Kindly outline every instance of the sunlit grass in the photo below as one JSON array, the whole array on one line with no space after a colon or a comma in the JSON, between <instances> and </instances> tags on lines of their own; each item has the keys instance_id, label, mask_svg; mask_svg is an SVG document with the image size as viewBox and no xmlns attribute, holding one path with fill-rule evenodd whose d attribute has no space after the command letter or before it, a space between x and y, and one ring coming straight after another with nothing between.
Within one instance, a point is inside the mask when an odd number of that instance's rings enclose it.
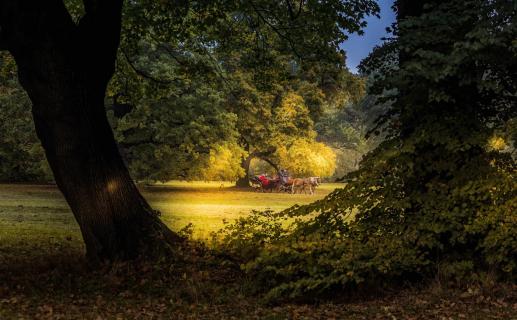
<instances>
[{"instance_id":1,"label":"sunlit grass","mask_svg":"<svg viewBox=\"0 0 517 320\"><path fill-rule=\"evenodd\" d=\"M231 182L190 182L172 181L165 184L142 188L143 193L153 207L161 212L163 221L174 230L179 230L190 223L194 224L194 238L205 239L209 237L211 232L220 229L224 225L223 221L231 221L239 217L248 215L252 210L261 210L270 209L276 211L282 210L296 204L306 204L322 198L341 184L324 184L318 188L315 195L278 193L260 193L234 189ZM76 245L81 245L81 238L79 228L71 212L59 191L53 186L23 185L0 185L0 247L8 244L18 246L39 244L45 246L55 243L70 243Z\"/></svg>"},{"instance_id":2,"label":"sunlit grass","mask_svg":"<svg viewBox=\"0 0 517 320\"><path fill-rule=\"evenodd\" d=\"M449 316L453 312L469 318L483 319L498 315L500 319L513 319L510 315L515 313L511 301L516 299L510 287L500 287L497 306L483 297L483 291L473 291L472 296L458 298L464 291L442 290L441 286L418 292L412 289L396 296L371 300L360 300L355 304L334 304L305 306L293 305L274 307L258 304L256 296L249 296L246 278L231 272L232 268L211 260L202 265L196 256L186 265L181 264L165 267L155 264L135 269L122 265L104 274L83 268L83 245L78 226L59 191L52 186L0 185L0 283L0 319L95 319L100 314L109 319L116 314L124 318L146 318L138 310L151 310L157 314L181 315L177 318L205 318L209 319L244 318L281 319L288 318L298 309L309 318L314 318L363 319L392 317L392 311L397 310L416 319L436 316L438 311ZM219 190L220 184L199 182L190 183L172 182L167 184L143 189L143 193L153 206L162 211L162 217L167 224L176 230L192 222L196 227L194 237L202 238L221 227L223 219L231 220L248 214L253 209L267 209L280 210L295 204L308 203L321 198L341 184L323 184L315 196L245 192L227 186Z\"/></svg>"}]
</instances>

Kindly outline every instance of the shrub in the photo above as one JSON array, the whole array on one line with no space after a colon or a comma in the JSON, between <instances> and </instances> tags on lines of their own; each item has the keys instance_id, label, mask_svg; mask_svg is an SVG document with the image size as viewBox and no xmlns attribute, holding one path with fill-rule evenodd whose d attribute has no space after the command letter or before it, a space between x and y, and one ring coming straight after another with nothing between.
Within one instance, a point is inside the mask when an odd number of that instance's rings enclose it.
<instances>
[{"instance_id":1,"label":"shrub","mask_svg":"<svg viewBox=\"0 0 517 320\"><path fill-rule=\"evenodd\" d=\"M292 208L280 213L255 212L249 217L240 219L220 232L219 248L228 252L240 261L243 269L254 279L258 289L267 290L266 299L293 298L320 295L338 289L343 290L366 286L397 284L434 277L438 274L452 280L463 280L475 276L476 272L494 272L501 277L515 278L517 255L516 193L514 171L510 161L504 161L505 157L495 153L485 153L457 168L454 176L441 179L434 177L425 185L425 190L414 190L414 171L403 153L380 148L362 164L367 168L354 173L352 182L342 189L337 190L322 200L306 206Z\"/></svg>"}]
</instances>

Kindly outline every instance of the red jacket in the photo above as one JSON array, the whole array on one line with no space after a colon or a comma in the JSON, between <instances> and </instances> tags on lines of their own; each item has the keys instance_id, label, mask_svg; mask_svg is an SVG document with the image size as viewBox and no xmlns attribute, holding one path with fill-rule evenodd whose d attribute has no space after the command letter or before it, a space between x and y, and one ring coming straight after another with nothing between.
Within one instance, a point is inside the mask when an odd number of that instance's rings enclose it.
<instances>
[{"instance_id":1,"label":"red jacket","mask_svg":"<svg viewBox=\"0 0 517 320\"><path fill-rule=\"evenodd\" d=\"M269 182L269 180L263 175L262 175L258 177L260 178L259 179L264 187L268 186Z\"/></svg>"}]
</instances>

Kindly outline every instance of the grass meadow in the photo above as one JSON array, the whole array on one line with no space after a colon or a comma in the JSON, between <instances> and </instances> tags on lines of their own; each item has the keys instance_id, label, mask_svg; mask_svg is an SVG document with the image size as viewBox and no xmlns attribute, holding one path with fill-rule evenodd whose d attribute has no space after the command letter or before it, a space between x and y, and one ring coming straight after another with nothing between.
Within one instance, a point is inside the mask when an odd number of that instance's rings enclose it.
<instances>
[{"instance_id":1,"label":"grass meadow","mask_svg":"<svg viewBox=\"0 0 517 320\"><path fill-rule=\"evenodd\" d=\"M238 264L196 245L178 250L172 260L150 264L145 262L123 263L92 269L86 264L80 232L70 210L56 187L49 185L0 185L0 320L22 319L299 319L515 319L517 308L516 287L475 287L465 292L443 287L438 280L432 287L361 293L349 298L343 297L319 302L293 302L271 305L262 302L259 295L250 290L250 280L241 272ZM322 198L341 184L323 184L314 195L275 193L259 193L234 189L230 183L176 182L142 188L143 193L154 208L161 211L163 221L176 231L190 223L194 225L194 238L202 240L224 225L223 220L229 221L255 210L269 209L277 211L296 204L304 204Z\"/></svg>"},{"instance_id":2,"label":"grass meadow","mask_svg":"<svg viewBox=\"0 0 517 320\"><path fill-rule=\"evenodd\" d=\"M268 209L279 211L296 204L306 204L321 198L336 188L341 184L324 184L317 189L315 194L261 193L233 188L229 182L187 182L173 181L169 183L142 187L143 194L153 207L162 213L161 219L174 230L179 230L192 222L194 229L193 238L202 240L208 238L211 232L216 231L224 225L224 221L230 222L238 217L245 216L253 210L263 210ZM51 243L66 241L81 242L81 238L79 228L61 193L52 185L0 185L0 243L22 243L26 242Z\"/></svg>"}]
</instances>

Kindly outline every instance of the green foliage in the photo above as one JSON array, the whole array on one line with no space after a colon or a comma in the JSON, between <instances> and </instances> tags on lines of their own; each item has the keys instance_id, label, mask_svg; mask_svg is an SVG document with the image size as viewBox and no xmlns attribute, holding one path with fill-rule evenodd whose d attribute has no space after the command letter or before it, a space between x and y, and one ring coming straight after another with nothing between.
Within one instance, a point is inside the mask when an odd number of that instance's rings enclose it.
<instances>
[{"instance_id":1,"label":"green foliage","mask_svg":"<svg viewBox=\"0 0 517 320\"><path fill-rule=\"evenodd\" d=\"M456 178L446 185L436 180L428 184L426 193L416 191L405 197L407 190L400 176L413 168L400 163L400 153L384 151L385 163L375 161L379 154L371 154L363 164L363 169L354 174L355 181L314 204L289 209L280 214L256 213L248 218L242 218L225 230L222 248L239 257L243 267L257 282L258 287L267 290L266 299L297 298L325 293L330 290L395 283L399 281L431 277L438 272L447 279L460 280L468 277L476 270L495 270L505 277L514 277L517 271L516 265L517 231L515 220L517 187L515 177L508 168L492 166L485 172L479 172L476 177L471 176L475 165L459 169ZM295 223L287 224L287 219L297 217Z\"/></svg>"},{"instance_id":2,"label":"green foliage","mask_svg":"<svg viewBox=\"0 0 517 320\"><path fill-rule=\"evenodd\" d=\"M365 96L362 100L356 103L348 103L344 106L328 105L319 120L315 125L315 128L318 133L318 140L331 147L336 155L336 168L333 177L339 179L343 177L348 173L357 169L358 164L365 153L374 148L378 143L376 139L366 138L366 134L371 126L372 119L371 110L375 108L373 104L376 101L370 96Z\"/></svg>"},{"instance_id":3,"label":"green foliage","mask_svg":"<svg viewBox=\"0 0 517 320\"><path fill-rule=\"evenodd\" d=\"M326 104L340 104L357 99L362 93L362 84L347 71L340 43L348 37L347 33L361 32L366 15L376 15L379 9L375 2L370 0L291 3L287 1L204 1L179 3L147 0L126 2L123 9L121 42L114 76L109 86L105 103L121 151L134 178L138 180L161 181L173 179L234 179L246 174L245 169L236 166L246 156L254 157L258 153L276 163L281 161L275 151L279 147L289 147L298 140L315 142L314 122L318 120ZM73 19L78 22L84 11L82 1L66 0L65 4ZM33 129L27 128L27 136L19 135L19 145L32 145ZM14 106L20 103L14 95L4 96ZM293 95L297 96L288 108L284 102ZM19 165L13 162L9 170L15 175L24 175L11 168ZM35 154L34 163L41 161L41 156ZM219 154L224 158L214 161ZM27 172L28 177L35 174Z\"/></svg>"},{"instance_id":4,"label":"green foliage","mask_svg":"<svg viewBox=\"0 0 517 320\"><path fill-rule=\"evenodd\" d=\"M358 67L359 72L363 75L369 76L380 77L384 77L394 71L398 69L398 45L395 39L391 39L385 42L380 45L375 46L372 51L367 57L362 60Z\"/></svg>"},{"instance_id":5,"label":"green foliage","mask_svg":"<svg viewBox=\"0 0 517 320\"><path fill-rule=\"evenodd\" d=\"M358 165L364 155L376 147L384 139L384 135L379 132L375 135L369 134L375 127L375 121L389 109L391 102L385 100L385 96L381 95L368 94L362 96L360 100L355 102L351 101L343 105L338 105L330 104L325 107L322 115L314 127L318 133L317 140L322 142L334 149L336 156L336 169L332 178L341 179L347 174L358 169ZM369 82L370 80L360 82Z\"/></svg>"},{"instance_id":6,"label":"green foliage","mask_svg":"<svg viewBox=\"0 0 517 320\"><path fill-rule=\"evenodd\" d=\"M222 95L211 88L199 83L194 91L179 96L162 97L159 101L152 98L143 98L137 101L136 106L131 112L120 118L112 116L112 123L125 158L128 162L131 173L135 179L142 180L167 181L177 177L192 179L206 179L210 177L232 178L243 174L232 165L240 162L240 157L244 151L237 146L237 133L235 127L236 118L234 114L225 112ZM213 165L209 174L204 172L213 156L221 152L222 145L233 151L233 157L224 159L229 166L215 173Z\"/></svg>"},{"instance_id":7,"label":"green foliage","mask_svg":"<svg viewBox=\"0 0 517 320\"><path fill-rule=\"evenodd\" d=\"M333 150L323 143L304 140L299 139L292 143L288 148L282 146L277 149L277 154L280 160L280 164L292 174L299 177L304 177L317 176L322 178L326 178L332 176L336 168L336 156Z\"/></svg>"},{"instance_id":8,"label":"green foliage","mask_svg":"<svg viewBox=\"0 0 517 320\"><path fill-rule=\"evenodd\" d=\"M0 121L2 125L0 128L0 181L20 182L21 181L47 181L51 180L51 174L45 159L44 152L36 136L32 121L31 106L29 99L17 82L15 63L11 56L4 52L0 52Z\"/></svg>"},{"instance_id":9,"label":"green foliage","mask_svg":"<svg viewBox=\"0 0 517 320\"><path fill-rule=\"evenodd\" d=\"M351 181L347 186L310 205L290 209L268 219L274 227L270 239L264 232L270 231L252 217L227 228L222 245L240 259L242 266L266 293L267 299L308 297L338 289L348 290L364 286L397 284L440 276L448 280L476 279L476 273L490 272L501 278L514 280L517 276L517 203L516 162L500 137L501 132L506 132L515 118L516 69L517 55L514 39L517 34L515 9L509 1L430 1L412 7L417 10L399 18L397 30L398 39L399 67L390 70L375 87L396 92L395 100L385 115L385 124L390 133L385 141L362 161L360 169L348 176ZM236 237L242 237L241 232L250 233L245 239L253 239L255 232L262 241L248 242L246 250L236 245ZM298 219L290 225L278 224L287 217Z\"/></svg>"},{"instance_id":10,"label":"green foliage","mask_svg":"<svg viewBox=\"0 0 517 320\"><path fill-rule=\"evenodd\" d=\"M133 173L137 179L163 180L172 178L195 179L220 176L243 176L247 168L230 169L238 159L227 162L231 172L203 175L198 164L210 162L213 170L215 150L207 146L229 144L237 156L262 157L281 165L277 149L290 146L298 140L315 140L316 134L312 125L321 115L325 105L331 103L337 104L358 99L362 92L360 82L347 71L339 45L347 36L345 32L359 32L364 25L364 15L378 13L378 6L372 1L353 1L354 5L333 1L327 3L307 2L300 7L289 2L266 1L250 2L228 1L205 1L175 5L166 2L141 1L127 4L124 13L123 33L117 73L111 84L109 96L135 107L124 119L126 126L116 126L117 135ZM202 125L194 129L200 133L199 140L188 139L201 147L188 145L185 149L177 140L193 128L181 123L198 123L206 115L227 121L209 121L210 126ZM127 143L121 138L129 134L157 140L155 145ZM167 141L160 141L163 134L157 125L150 126L143 124L154 118L171 128ZM201 101L212 94L219 94L220 100ZM180 110L185 115L164 111L165 107ZM186 104L184 96L197 99L198 103ZM144 107L148 113L139 112ZM163 106L158 109L156 101ZM131 132L123 131L130 127Z\"/></svg>"}]
</instances>

